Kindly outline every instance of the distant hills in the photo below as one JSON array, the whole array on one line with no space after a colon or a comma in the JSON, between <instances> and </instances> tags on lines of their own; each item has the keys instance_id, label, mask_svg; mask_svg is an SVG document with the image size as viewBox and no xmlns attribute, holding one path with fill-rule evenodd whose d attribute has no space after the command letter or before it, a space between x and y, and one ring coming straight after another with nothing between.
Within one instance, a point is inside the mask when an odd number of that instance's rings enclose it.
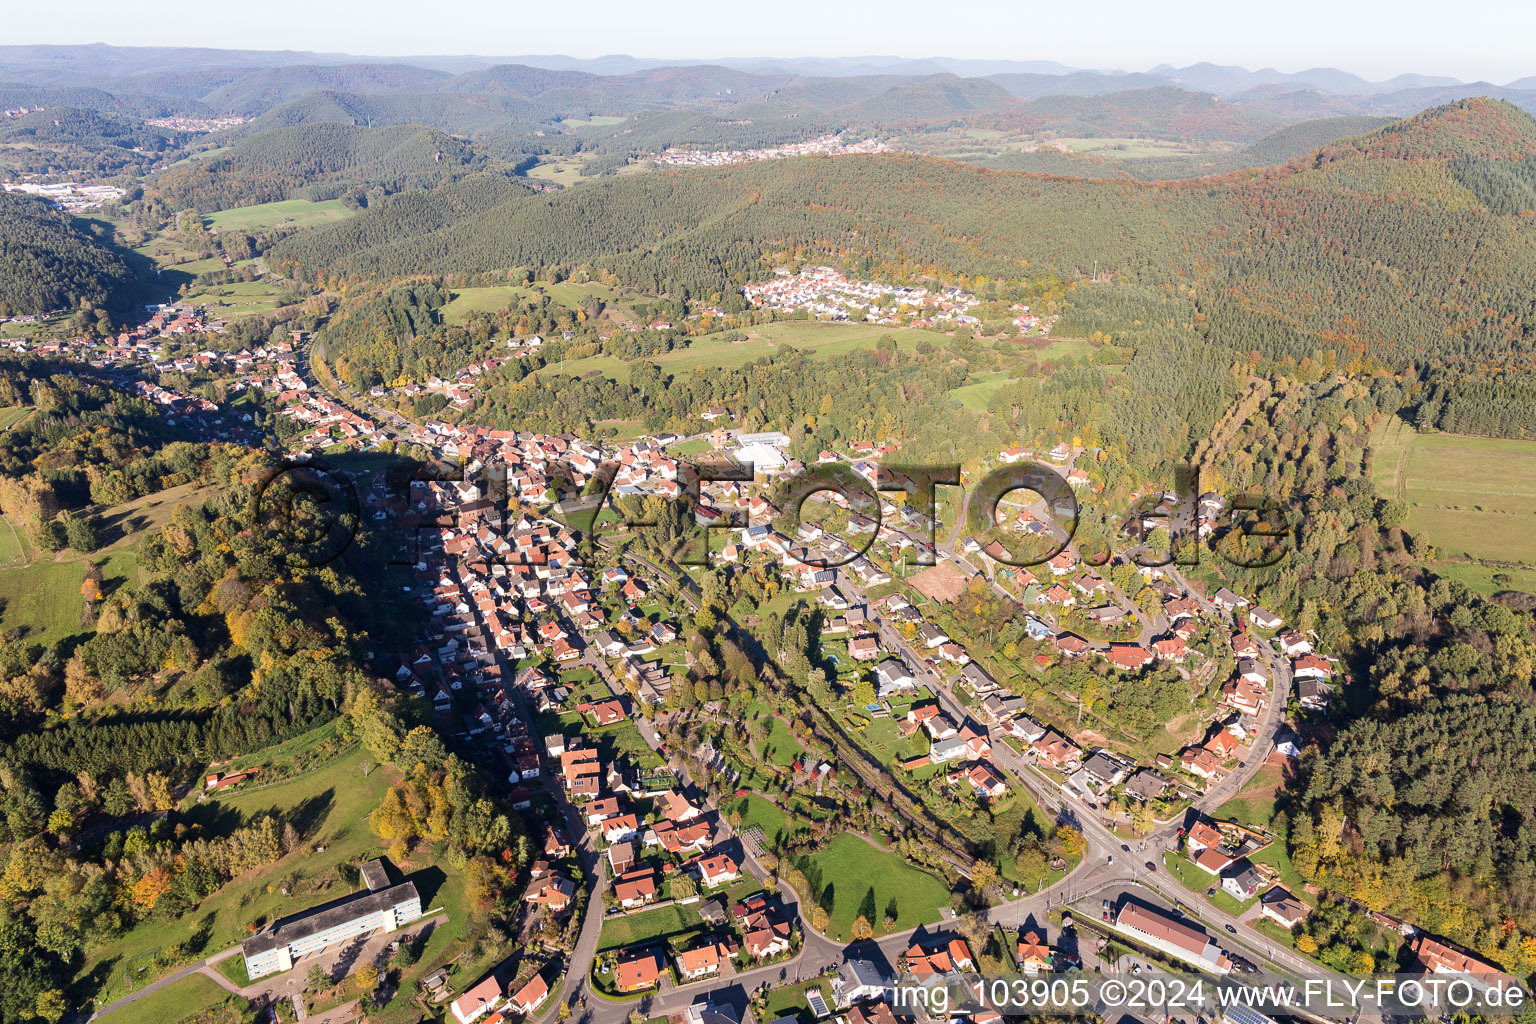
<instances>
[{"instance_id":1,"label":"distant hills","mask_svg":"<svg viewBox=\"0 0 1536 1024\"><path fill-rule=\"evenodd\" d=\"M879 57L778 59L736 58L680 63L616 55L588 60L555 55L382 58L303 52L94 46L0 46L0 100L11 106L68 105L145 116L167 113L257 116L319 92L342 96L326 119L341 119L351 96L500 96L525 101L500 107L505 116L538 120L587 112L621 116L649 109L714 104L722 109L747 100L766 98L882 123L904 102L915 115L937 119L1002 108L1006 94L1025 101L1054 96L1092 96L1168 86L1215 97L1277 122L1356 114L1395 117L1478 94L1501 98L1536 111L1536 75L1502 85L1411 73L1376 82L1332 67L1286 72L1203 63L1180 67L1163 64L1143 71L1081 69L1053 62ZM440 130L477 120L444 101ZM404 111L387 105L376 112L387 123L399 123Z\"/></svg>"}]
</instances>

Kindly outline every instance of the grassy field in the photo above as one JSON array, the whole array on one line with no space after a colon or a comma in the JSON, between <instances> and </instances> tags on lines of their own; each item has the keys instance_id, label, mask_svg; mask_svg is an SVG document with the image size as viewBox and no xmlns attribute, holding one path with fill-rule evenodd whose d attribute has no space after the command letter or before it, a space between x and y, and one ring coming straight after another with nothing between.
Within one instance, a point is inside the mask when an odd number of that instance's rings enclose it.
<instances>
[{"instance_id":1,"label":"grassy field","mask_svg":"<svg viewBox=\"0 0 1536 1024\"><path fill-rule=\"evenodd\" d=\"M460 324L472 313L495 313L510 306L513 302L526 298L530 293L528 289L512 286L499 287L471 287L454 291L451 299L441 310L445 323Z\"/></svg>"},{"instance_id":2,"label":"grassy field","mask_svg":"<svg viewBox=\"0 0 1536 1024\"><path fill-rule=\"evenodd\" d=\"M1226 802L1217 810L1216 817L1237 821L1244 824L1273 829L1277 811L1277 800L1283 799L1284 778L1280 769L1273 765L1265 765L1239 794ZM1280 882L1300 898L1305 898L1304 880L1292 864L1282 835L1279 840L1249 858L1253 863L1273 866L1279 874Z\"/></svg>"},{"instance_id":3,"label":"grassy field","mask_svg":"<svg viewBox=\"0 0 1536 1024\"><path fill-rule=\"evenodd\" d=\"M187 295L187 301L208 307L214 316L227 319L256 315L270 315L278 306L278 297L282 285L273 277L250 282L238 282L222 285L211 285L198 287Z\"/></svg>"},{"instance_id":4,"label":"grassy field","mask_svg":"<svg viewBox=\"0 0 1536 1024\"><path fill-rule=\"evenodd\" d=\"M673 904L665 907L605 920L601 930L598 947L600 951L628 946L659 938L671 939L705 929L694 905L684 906Z\"/></svg>"},{"instance_id":5,"label":"grassy field","mask_svg":"<svg viewBox=\"0 0 1536 1024\"><path fill-rule=\"evenodd\" d=\"M950 395L968 409L979 412L984 412L993 393L1009 382L1005 374L986 374L983 379L971 381L950 391Z\"/></svg>"},{"instance_id":6,"label":"grassy field","mask_svg":"<svg viewBox=\"0 0 1536 1024\"><path fill-rule=\"evenodd\" d=\"M288 200L232 209L210 214L206 219L210 226L222 230L239 230L248 231L274 228L279 226L306 227L345 219L353 214L338 200L312 202L305 200Z\"/></svg>"},{"instance_id":7,"label":"grassy field","mask_svg":"<svg viewBox=\"0 0 1536 1024\"><path fill-rule=\"evenodd\" d=\"M0 530L0 566L10 566L0 577L0 630L25 628L31 638L45 644L86 631L89 627L82 619L83 607L81 588L88 562L99 564L108 590L121 583L138 580L137 551L131 545L88 557L65 556L61 559L34 551L7 520Z\"/></svg>"},{"instance_id":8,"label":"grassy field","mask_svg":"<svg viewBox=\"0 0 1536 1024\"><path fill-rule=\"evenodd\" d=\"M779 805L766 798L754 794L742 798L730 805L731 809L741 815L739 829L743 830L757 827L761 829L768 844L772 844L776 836L788 832L791 825L791 818Z\"/></svg>"},{"instance_id":9,"label":"grassy field","mask_svg":"<svg viewBox=\"0 0 1536 1024\"><path fill-rule=\"evenodd\" d=\"M949 905L950 891L942 880L910 865L895 854L879 850L855 835L844 834L834 837L810 859L820 870L820 883L824 891L830 885L834 890L828 933L840 941L846 941L868 890L874 889L877 919L870 921L878 933L883 931L881 919L889 902L894 900L897 908L896 932L939 921L941 910Z\"/></svg>"},{"instance_id":10,"label":"grassy field","mask_svg":"<svg viewBox=\"0 0 1536 1024\"><path fill-rule=\"evenodd\" d=\"M1517 566L1536 567L1536 442L1442 434L1419 434L1395 417L1378 429L1372 439L1372 472L1378 493L1406 501L1410 510L1405 528L1433 543L1444 561L1438 564L1477 589L1489 592L1509 588L1493 582L1493 575L1506 572L1521 590L1532 585L1532 576ZM1486 561L1516 563L1517 568L1505 569L1469 564Z\"/></svg>"},{"instance_id":11,"label":"grassy field","mask_svg":"<svg viewBox=\"0 0 1536 1024\"><path fill-rule=\"evenodd\" d=\"M555 284L540 282L530 286L492 286L470 287L455 290L450 301L441 310L446 323L458 324L474 313L496 313L518 302L536 297L541 291L555 303L573 309L584 304L591 298L598 298L622 317L628 317L630 312L619 303L612 289L605 285L594 283L584 284L565 282Z\"/></svg>"},{"instance_id":12,"label":"grassy field","mask_svg":"<svg viewBox=\"0 0 1536 1024\"><path fill-rule=\"evenodd\" d=\"M564 127L584 128L589 127L611 126L624 123L629 119L625 117L595 115L587 119L577 118L563 118L559 123Z\"/></svg>"},{"instance_id":13,"label":"grassy field","mask_svg":"<svg viewBox=\"0 0 1536 1024\"><path fill-rule=\"evenodd\" d=\"M175 945L188 954L210 955L247 937L250 923L286 916L351 892L336 872L337 864L358 862L378 852L379 841L372 833L366 817L380 801L386 788L385 771L375 768L365 777L362 767L373 758L361 746L295 779L228 792L198 805L186 817L212 835L220 835L273 811L294 822L303 842L299 850L270 867L240 877L189 914L170 920L151 919L92 952L84 970L105 975L101 1002L117 999L152 979L134 968L146 956ZM288 881L291 895L282 895L278 881Z\"/></svg>"},{"instance_id":14,"label":"grassy field","mask_svg":"<svg viewBox=\"0 0 1536 1024\"><path fill-rule=\"evenodd\" d=\"M1178 143L1164 140L1127 138L1065 138L1057 141L1076 152L1097 154L1127 159L1167 156L1187 155L1199 151Z\"/></svg>"},{"instance_id":15,"label":"grassy field","mask_svg":"<svg viewBox=\"0 0 1536 1024\"><path fill-rule=\"evenodd\" d=\"M573 158L556 158L541 162L526 172L529 177L568 186L595 179L583 177L578 173L584 161Z\"/></svg>"},{"instance_id":16,"label":"grassy field","mask_svg":"<svg viewBox=\"0 0 1536 1024\"><path fill-rule=\"evenodd\" d=\"M765 756L772 762L781 766L788 766L806 753L803 746L795 739L783 721L775 717L771 719L770 731L766 739L758 744L759 756Z\"/></svg>"},{"instance_id":17,"label":"grassy field","mask_svg":"<svg viewBox=\"0 0 1536 1024\"><path fill-rule=\"evenodd\" d=\"M1470 563L1442 562L1433 565L1435 572L1439 575L1460 581L1470 589L1480 594L1491 595L1510 590L1536 594L1536 569L1493 566Z\"/></svg>"},{"instance_id":18,"label":"grassy field","mask_svg":"<svg viewBox=\"0 0 1536 1024\"><path fill-rule=\"evenodd\" d=\"M25 566L29 560L28 551L19 533L7 518L0 517L0 569L10 569Z\"/></svg>"},{"instance_id":19,"label":"grassy field","mask_svg":"<svg viewBox=\"0 0 1536 1024\"><path fill-rule=\"evenodd\" d=\"M882 337L890 335L901 349L909 350L925 339L936 344L947 344L950 339L941 333L918 329L885 327L876 325L809 321L785 321L746 331L747 340L737 343L722 340L725 332L695 338L687 348L644 356L647 361L674 372L685 372L693 368L739 367L781 351L786 344L822 360L874 345ZM596 371L616 378L627 377L629 364L612 355L601 355L567 362L555 369L564 374L582 375Z\"/></svg>"},{"instance_id":20,"label":"grassy field","mask_svg":"<svg viewBox=\"0 0 1536 1024\"><path fill-rule=\"evenodd\" d=\"M106 1019L115 1024L174 1024L218 1006L232 996L214 981L202 975L193 974L155 993L115 1011Z\"/></svg>"},{"instance_id":21,"label":"grassy field","mask_svg":"<svg viewBox=\"0 0 1536 1024\"><path fill-rule=\"evenodd\" d=\"M14 406L0 410L0 431L8 430L26 418L32 411L32 406Z\"/></svg>"},{"instance_id":22,"label":"grassy field","mask_svg":"<svg viewBox=\"0 0 1536 1024\"><path fill-rule=\"evenodd\" d=\"M33 549L21 529L7 520L0 520L0 567L10 570L0 574L0 629L28 628L36 639L46 643L85 631L89 627L80 620L83 608L80 590L88 563L99 565L107 593L124 584L139 581L138 548L145 535L168 522L177 505L202 500L204 494L193 484L185 484L103 510L98 518L103 547L85 557L69 552L51 554Z\"/></svg>"}]
</instances>

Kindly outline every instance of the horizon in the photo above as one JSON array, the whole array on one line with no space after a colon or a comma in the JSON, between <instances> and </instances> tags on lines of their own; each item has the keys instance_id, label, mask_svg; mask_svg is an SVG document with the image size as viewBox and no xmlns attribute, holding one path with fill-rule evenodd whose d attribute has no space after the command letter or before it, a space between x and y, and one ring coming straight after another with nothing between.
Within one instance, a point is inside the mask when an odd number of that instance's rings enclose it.
<instances>
[{"instance_id":1,"label":"horizon","mask_svg":"<svg viewBox=\"0 0 1536 1024\"><path fill-rule=\"evenodd\" d=\"M1142 72L1164 65L1180 68L1203 63L1293 74L1329 67L1378 83L1404 74L1453 77L1464 83L1503 84L1536 74L1536 65L1523 41L1536 31L1536 9L1513 10L1480 0L1449 21L1425 0L1392 5L1373 3L1345 10L1318 0L1306 0L1276 25L1254 18L1233 22L1227 9L1208 1L1175 22L1123 0L1099 12L1090 33L1069 11L1020 8L984 0L965 11L966 25L985 19L989 31L963 34L964 46L944 48L958 56L940 57L913 48L933 36L912 31L915 22L943 18L910 0L866 12L860 5L829 10L806 0L784 0L744 38L715 30L720 14L697 0L673 0L641 11L613 0L598 0L574 32L561 10L521 10L514 25L483 0L461 4L454 19L423 19L415 6L388 0L361 23L350 9L280 0L258 24L209 24L207 10L184 0L173 0L154 23L119 26L105 46L282 51L351 57L496 59L502 55L588 60L642 54L633 60L694 64L728 61L853 61L870 59L1053 62L1084 70ZM67 26L44 10L25 10L9 18L14 46L88 46L102 41L73 38L79 27L110 23L115 10L101 0L83 0ZM475 21L474 48L458 45L470 20ZM1485 29L1492 18L1502 26L1495 35Z\"/></svg>"},{"instance_id":2,"label":"horizon","mask_svg":"<svg viewBox=\"0 0 1536 1024\"><path fill-rule=\"evenodd\" d=\"M1289 66L1246 64L1212 57L1185 62L1161 61L1143 66L1092 66L1069 63L1050 56L1012 57L957 56L951 53L932 53L910 56L885 53L849 53L826 56L801 53L792 55L758 55L718 54L703 57L681 56L660 57L642 53L610 52L581 55L563 50L514 53L423 51L395 53L352 51L236 47L230 45L121 43L94 40L90 42L0 44L0 51L9 48L51 47L63 49L100 47L118 50L176 50L222 52L255 55L290 55L315 59L314 66L329 66L322 62L342 58L348 63L396 63L409 66L415 61L475 61L491 66L534 60L550 63L592 64L626 61L652 68L696 66L729 67L756 62L766 65L814 62L857 69L857 74L885 73L885 69L925 63L983 63L1057 66L1055 70L1041 69L1031 72L1044 75L1097 74L1107 76L1130 76L1205 68L1230 69L1258 75L1268 72L1291 77L1322 71L1343 72L1377 86L1401 78L1455 78L1460 85L1486 84L1502 87L1524 78L1536 79L1536 62L1530 71L1510 78L1470 77L1406 68L1378 77L1347 66L1320 64ZM1016 71L971 72L960 77L979 77ZM903 74L939 74L940 70ZM627 74L612 71L593 74ZM827 74L836 77L830 67Z\"/></svg>"}]
</instances>

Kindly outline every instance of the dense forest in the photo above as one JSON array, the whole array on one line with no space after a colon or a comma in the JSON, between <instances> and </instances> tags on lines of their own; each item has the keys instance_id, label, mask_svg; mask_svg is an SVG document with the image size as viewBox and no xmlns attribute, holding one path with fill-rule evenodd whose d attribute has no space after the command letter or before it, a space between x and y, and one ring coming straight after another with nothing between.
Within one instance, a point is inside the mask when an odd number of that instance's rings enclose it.
<instances>
[{"instance_id":1,"label":"dense forest","mask_svg":"<svg viewBox=\"0 0 1536 1024\"><path fill-rule=\"evenodd\" d=\"M147 173L188 140L186 133L148 126L140 120L82 108L54 108L0 121L0 169L15 174L55 177L83 175L95 179Z\"/></svg>"},{"instance_id":2,"label":"dense forest","mask_svg":"<svg viewBox=\"0 0 1536 1024\"><path fill-rule=\"evenodd\" d=\"M0 192L0 262L7 270L0 278L0 316L49 312L57 310L96 309L121 313L131 300L135 277L124 258L68 215L57 211L47 201L24 195Z\"/></svg>"},{"instance_id":3,"label":"dense forest","mask_svg":"<svg viewBox=\"0 0 1536 1024\"><path fill-rule=\"evenodd\" d=\"M217 210L295 198L318 200L335 198L353 189L382 194L443 184L483 166L485 158L466 143L430 129L408 126L373 129L338 124L317 124L262 132L218 153L182 163L152 177L147 185L150 194L177 209Z\"/></svg>"}]
</instances>

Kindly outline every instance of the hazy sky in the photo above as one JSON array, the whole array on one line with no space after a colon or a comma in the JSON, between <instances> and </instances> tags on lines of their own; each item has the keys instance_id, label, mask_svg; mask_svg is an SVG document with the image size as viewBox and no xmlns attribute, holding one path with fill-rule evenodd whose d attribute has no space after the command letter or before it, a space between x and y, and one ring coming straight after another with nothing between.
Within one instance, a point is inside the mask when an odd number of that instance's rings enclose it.
<instances>
[{"instance_id":1,"label":"hazy sky","mask_svg":"<svg viewBox=\"0 0 1536 1024\"><path fill-rule=\"evenodd\" d=\"M615 54L695 60L717 57L888 55L1054 60L1077 66L1142 70L1164 62L1181 65L1202 61L1293 71L1331 65L1377 80L1408 71L1501 82L1536 73L1536 5L1526 0L1471 0L1450 4L1425 0L1287 0L1279 4L1206 0L1100 0L1091 4L1033 0L887 0L883 3L793 0L722 3L709 0L585 0L526 4L481 0L336 2L332 0L261 0L254 4L192 0L157 0L138 6L103 0L72 0L67 13L49 4L8 2L0 26L0 43L107 43L311 50L381 55L561 53L581 57Z\"/></svg>"}]
</instances>

